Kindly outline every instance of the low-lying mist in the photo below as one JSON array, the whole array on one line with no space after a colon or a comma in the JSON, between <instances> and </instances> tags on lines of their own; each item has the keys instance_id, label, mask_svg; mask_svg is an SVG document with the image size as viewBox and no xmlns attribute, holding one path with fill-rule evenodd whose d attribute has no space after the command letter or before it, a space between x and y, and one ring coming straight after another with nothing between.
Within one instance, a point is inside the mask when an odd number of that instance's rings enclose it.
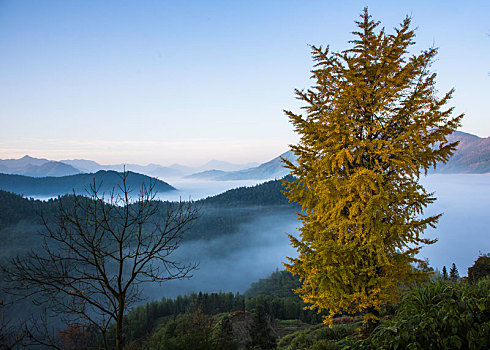
<instances>
[{"instance_id":1,"label":"low-lying mist","mask_svg":"<svg viewBox=\"0 0 490 350\"><path fill-rule=\"evenodd\" d=\"M286 261L286 256L296 256L296 252L289 244L289 239L286 233L295 234L298 223L295 215L290 209L283 212L259 216L251 222L241 225L236 233L215 239L194 241L183 243L174 256L181 262L199 262L199 268L193 272L191 279L169 281L160 285L146 285L144 289L144 297L150 299L158 299L162 297L175 297L180 294L187 294L200 291L205 292L243 292L250 287L251 283L268 275L277 268L282 269L282 263Z\"/></svg>"},{"instance_id":2,"label":"low-lying mist","mask_svg":"<svg viewBox=\"0 0 490 350\"><path fill-rule=\"evenodd\" d=\"M248 180L226 181L211 181L201 180L179 179L167 181L178 190L175 191L160 193L156 196L161 200L175 201L184 200L197 200L211 196L213 196L234 188L245 186L252 186L264 182L264 180Z\"/></svg>"},{"instance_id":3,"label":"low-lying mist","mask_svg":"<svg viewBox=\"0 0 490 350\"><path fill-rule=\"evenodd\" d=\"M253 220L240 226L239 232L216 239L184 243L177 253L181 261L200 262L199 270L194 271L192 279L173 281L160 285L145 286L145 296L150 299L157 299L163 296L169 297L201 291L205 292L222 291L243 292L256 280L267 276L277 268L282 269L282 263L287 261L286 256L297 256L296 252L290 245L286 233L296 234L299 224L293 211L289 210L281 213L259 215ZM430 175L420 179L427 190L433 192L437 200L425 210L425 216L443 212L436 229L426 230L427 237L438 238L438 242L421 250L419 258L428 258L431 266L441 270L443 265L449 268L453 262L457 265L460 275L464 276L479 254L490 252L490 217L489 213L490 203L490 175L450 174L452 175Z\"/></svg>"},{"instance_id":4,"label":"low-lying mist","mask_svg":"<svg viewBox=\"0 0 490 350\"><path fill-rule=\"evenodd\" d=\"M164 283L160 286L155 284L144 286L144 297L148 300L202 291L207 292L220 291L243 292L256 280L267 276L277 268L282 269L282 263L287 261L286 256L296 256L296 252L290 245L286 233L296 234L299 224L292 208L276 209L269 207L254 208L241 207L221 207L207 208L209 216L201 221L202 226L205 222L208 231L201 236L198 231L194 237L199 240L185 240L175 253L180 262L199 262L199 269L194 271L192 278ZM440 270L444 264L448 269L453 262L457 265L460 275L464 276L479 254L490 252L490 214L490 175L455 174L441 175L437 174L424 177L420 180L428 190L434 193L437 201L426 209L425 216L443 213L437 228L427 230L427 237L438 238L438 242L421 250L419 258L428 258L431 266ZM165 193L161 199L197 199L211 195L215 195L231 188L254 185L260 181L204 181L198 182L184 181L176 185L182 192L173 194L177 198L169 198ZM30 222L20 222L14 226L7 227L0 230L4 245L0 257L20 255L29 248L21 242L27 230L35 237L36 225ZM199 230L199 220L195 227ZM36 245L36 241L31 240L32 244Z\"/></svg>"},{"instance_id":5,"label":"low-lying mist","mask_svg":"<svg viewBox=\"0 0 490 350\"><path fill-rule=\"evenodd\" d=\"M437 198L436 202L428 207L425 214L434 215L443 212L436 229L429 229L425 232L429 238L438 238L438 242L422 249L419 256L429 258L430 265L441 270L444 265L449 269L452 263L456 264L461 276L467 275L467 268L473 265L480 253L490 253L490 174L451 174L445 175L437 174L424 177L421 181L428 191L434 192L434 196Z\"/></svg>"}]
</instances>

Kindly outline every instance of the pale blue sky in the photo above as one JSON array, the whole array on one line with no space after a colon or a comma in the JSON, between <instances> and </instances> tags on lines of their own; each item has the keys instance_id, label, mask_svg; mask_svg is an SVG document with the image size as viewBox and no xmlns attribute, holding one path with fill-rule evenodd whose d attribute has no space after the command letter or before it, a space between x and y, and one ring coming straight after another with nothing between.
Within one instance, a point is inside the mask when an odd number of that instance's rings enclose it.
<instances>
[{"instance_id":1,"label":"pale blue sky","mask_svg":"<svg viewBox=\"0 0 490 350\"><path fill-rule=\"evenodd\" d=\"M0 1L0 158L16 158L25 154L53 159L84 158L106 163L170 163L199 164L211 159L221 159L235 162L266 161L287 150L287 144L295 142L296 136L282 110L299 108L292 89L308 87L311 62L308 44L329 45L335 50L346 49L359 14L366 4L375 19L391 31L407 14L413 16L413 27L418 27L415 52L433 45L439 47L439 54L433 68L438 74L438 88L442 93L455 86L454 104L458 113L466 112L462 130L483 137L490 136L488 108L490 93L490 6L488 1L132 1Z\"/></svg>"}]
</instances>

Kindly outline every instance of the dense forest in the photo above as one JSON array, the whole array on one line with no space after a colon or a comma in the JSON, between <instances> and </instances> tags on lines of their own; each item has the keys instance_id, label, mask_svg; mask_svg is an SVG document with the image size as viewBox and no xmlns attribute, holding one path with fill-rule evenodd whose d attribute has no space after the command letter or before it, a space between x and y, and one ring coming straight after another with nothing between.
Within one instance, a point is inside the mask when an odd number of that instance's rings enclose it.
<instances>
[{"instance_id":1,"label":"dense forest","mask_svg":"<svg viewBox=\"0 0 490 350\"><path fill-rule=\"evenodd\" d=\"M285 271L276 271L269 277L259 281L243 294L235 293L196 293L186 296L180 296L174 299L164 298L159 301L154 301L134 308L125 318L127 340L137 340L150 335L162 320L176 317L182 314L189 313L199 310L205 315L210 316L226 313L231 313L239 311L251 313L260 308L273 320L299 320L304 323L311 324L321 323L321 315L312 310L305 310L305 305L298 296L293 294L290 287L300 282Z\"/></svg>"},{"instance_id":2,"label":"dense forest","mask_svg":"<svg viewBox=\"0 0 490 350\"><path fill-rule=\"evenodd\" d=\"M281 180L273 180L249 187L241 187L229 190L221 194L209 197L198 202L206 206L226 207L233 206L260 206L283 205L289 204L288 199L283 194L284 187ZM291 179L288 175L285 179Z\"/></svg>"},{"instance_id":3,"label":"dense forest","mask_svg":"<svg viewBox=\"0 0 490 350\"><path fill-rule=\"evenodd\" d=\"M448 280L441 276L406 287L399 303L389 305L382 310L383 320L376 330L367 339L359 336L362 314L336 317L332 329L321 323L321 315L313 311L304 309L306 305L290 291L300 282L287 271L276 271L269 276L254 283L244 294L235 293L197 293L172 299L165 298L132 308L123 321L128 349L254 349L251 344L254 340L259 344L256 349L367 349L428 348L446 349L453 348L487 349L489 345L487 325L489 321L490 256L482 254L471 269L472 282L466 279ZM96 341L87 330L69 328L63 333L65 344L84 336L86 341ZM438 337L432 336L437 331Z\"/></svg>"}]
</instances>

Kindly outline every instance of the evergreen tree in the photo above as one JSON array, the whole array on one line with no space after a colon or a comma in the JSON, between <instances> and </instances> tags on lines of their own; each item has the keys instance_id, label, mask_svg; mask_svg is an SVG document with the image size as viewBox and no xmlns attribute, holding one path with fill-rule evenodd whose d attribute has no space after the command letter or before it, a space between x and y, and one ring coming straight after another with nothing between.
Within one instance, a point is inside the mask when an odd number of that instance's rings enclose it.
<instances>
[{"instance_id":1,"label":"evergreen tree","mask_svg":"<svg viewBox=\"0 0 490 350\"><path fill-rule=\"evenodd\" d=\"M450 278L448 278L448 274L447 271L446 266L443 266L442 272L442 276L443 280L447 280L446 281Z\"/></svg>"},{"instance_id":2,"label":"evergreen tree","mask_svg":"<svg viewBox=\"0 0 490 350\"><path fill-rule=\"evenodd\" d=\"M302 223L299 240L290 235L291 243L299 252L298 258L289 258L288 271L300 276L303 285L296 290L312 309L329 310L329 315L324 321L330 324L334 315L344 312L351 313L368 310L366 320L374 317L382 305L397 298L401 282L427 273L412 268L412 264L421 260L414 257L424 244L431 244L435 242L422 236L428 226L435 227L440 215L421 218L424 207L436 200L418 181L421 174L426 172L438 162L446 162L455 150L457 143L448 143L446 137L455 131L460 124L462 116L452 117L453 108L443 108L452 95L452 90L440 98L436 98L435 75L428 71L438 49L430 48L417 55L408 57L409 47L414 44L414 31L409 28L411 20L407 17L393 34L387 34L384 29L377 30L379 23L373 21L365 8L358 25L352 48L339 53L330 53L328 48L311 47L315 64L312 74L314 86L306 91L296 90L298 98L305 103L305 115L285 111L300 136L299 143L290 147L298 158L297 165L283 158L294 179L285 181L287 198L301 205L303 212L298 214Z\"/></svg>"},{"instance_id":3,"label":"evergreen tree","mask_svg":"<svg viewBox=\"0 0 490 350\"><path fill-rule=\"evenodd\" d=\"M238 344L235 342L234 337L233 329L231 319L226 315L217 325L217 329L213 337L213 350L233 350L238 348Z\"/></svg>"},{"instance_id":4,"label":"evergreen tree","mask_svg":"<svg viewBox=\"0 0 490 350\"><path fill-rule=\"evenodd\" d=\"M459 273L457 268L455 264L456 263L453 263L451 269L450 268L449 279L453 282L457 282L459 279Z\"/></svg>"},{"instance_id":5,"label":"evergreen tree","mask_svg":"<svg viewBox=\"0 0 490 350\"><path fill-rule=\"evenodd\" d=\"M263 350L276 349L277 347L276 338L271 334L272 330L269 325L266 315L262 307L258 306L254 315L254 317L249 330L250 341L247 344L247 349L259 349Z\"/></svg>"}]
</instances>

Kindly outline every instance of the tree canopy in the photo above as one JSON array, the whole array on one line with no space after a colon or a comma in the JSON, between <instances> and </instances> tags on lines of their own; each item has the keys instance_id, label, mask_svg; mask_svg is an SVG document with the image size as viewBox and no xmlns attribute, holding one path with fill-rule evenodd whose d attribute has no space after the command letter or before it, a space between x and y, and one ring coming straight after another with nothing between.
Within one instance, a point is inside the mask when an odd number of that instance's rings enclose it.
<instances>
[{"instance_id":1,"label":"tree canopy","mask_svg":"<svg viewBox=\"0 0 490 350\"><path fill-rule=\"evenodd\" d=\"M470 283L474 283L481 279L485 277L490 276L490 254L481 254L477 259L472 266L468 268L468 279Z\"/></svg>"},{"instance_id":2,"label":"tree canopy","mask_svg":"<svg viewBox=\"0 0 490 350\"><path fill-rule=\"evenodd\" d=\"M315 64L312 72L313 86L307 90L296 90L297 98L305 103L304 115L285 111L300 138L299 143L290 147L298 158L298 164L283 159L294 179L285 181L287 198L301 205L304 212L297 214L302 224L299 238L290 235L291 243L299 252L298 258L290 258L286 266L289 271L300 276L303 285L295 291L313 308L330 311L325 322L331 322L333 316L342 312L355 313L367 309L372 316L384 304L397 298L400 283L425 272L414 269L412 264L420 261L415 256L424 244L431 244L436 241L422 236L428 226L435 227L440 215L422 217L423 209L436 199L419 184L419 177L440 162L446 162L455 150L457 142L448 142L446 137L455 131L463 115L452 117L453 108L444 107L451 97L453 89L438 99L435 88L436 74L429 71L437 52L437 48L429 48L416 55L409 55L409 47L414 44L415 33L410 27L411 18L407 17L391 35L373 21L366 8L361 15L350 48L342 52L330 52L328 48L312 46L312 53Z\"/></svg>"}]
</instances>

